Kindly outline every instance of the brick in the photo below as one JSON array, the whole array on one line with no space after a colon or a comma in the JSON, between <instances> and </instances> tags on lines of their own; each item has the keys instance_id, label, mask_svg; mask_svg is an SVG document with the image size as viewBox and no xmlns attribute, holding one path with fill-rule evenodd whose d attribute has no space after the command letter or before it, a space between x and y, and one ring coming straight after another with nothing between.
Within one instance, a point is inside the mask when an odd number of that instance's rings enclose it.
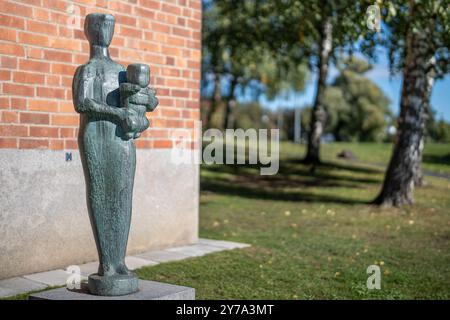
<instances>
[{"instance_id":1,"label":"brick","mask_svg":"<svg viewBox=\"0 0 450 320\"><path fill-rule=\"evenodd\" d=\"M187 29L177 27L173 27L172 29L172 33L175 35L183 37L190 37L191 35L191 31Z\"/></svg>"},{"instance_id":2,"label":"brick","mask_svg":"<svg viewBox=\"0 0 450 320\"><path fill-rule=\"evenodd\" d=\"M42 126L30 126L30 137L47 137L51 138L51 137L55 138L58 137L58 128Z\"/></svg>"},{"instance_id":3,"label":"brick","mask_svg":"<svg viewBox=\"0 0 450 320\"><path fill-rule=\"evenodd\" d=\"M55 86L59 86L61 82L60 80L60 76L56 75L46 75L45 78L46 78L46 82L44 82L48 85Z\"/></svg>"},{"instance_id":4,"label":"brick","mask_svg":"<svg viewBox=\"0 0 450 320\"><path fill-rule=\"evenodd\" d=\"M22 110L26 110L27 108L27 99L23 98L21 98L11 97L11 109Z\"/></svg>"},{"instance_id":5,"label":"brick","mask_svg":"<svg viewBox=\"0 0 450 320\"><path fill-rule=\"evenodd\" d=\"M0 70L0 80L3 81L9 81L11 78L11 71L7 70Z\"/></svg>"},{"instance_id":6,"label":"brick","mask_svg":"<svg viewBox=\"0 0 450 320\"><path fill-rule=\"evenodd\" d=\"M44 50L44 57L46 60L50 60L60 62L72 62L72 55L71 53L53 50Z\"/></svg>"},{"instance_id":7,"label":"brick","mask_svg":"<svg viewBox=\"0 0 450 320\"><path fill-rule=\"evenodd\" d=\"M7 27L9 27L19 29L24 29L25 27L25 21L24 19L19 17L0 14L0 25Z\"/></svg>"},{"instance_id":8,"label":"brick","mask_svg":"<svg viewBox=\"0 0 450 320\"><path fill-rule=\"evenodd\" d=\"M26 137L28 134L28 130L27 126L19 125L10 125L0 124L0 137Z\"/></svg>"},{"instance_id":9,"label":"brick","mask_svg":"<svg viewBox=\"0 0 450 320\"><path fill-rule=\"evenodd\" d=\"M38 87L37 90L37 96L41 97L50 98L64 99L65 97L65 93L64 89L51 88L45 87Z\"/></svg>"},{"instance_id":10,"label":"brick","mask_svg":"<svg viewBox=\"0 0 450 320\"><path fill-rule=\"evenodd\" d=\"M68 113L73 112L75 111L74 106L72 101L71 100L69 101L60 101L59 107L59 111L61 112Z\"/></svg>"},{"instance_id":11,"label":"brick","mask_svg":"<svg viewBox=\"0 0 450 320\"><path fill-rule=\"evenodd\" d=\"M2 28L2 30L0 33L0 40L4 40L13 42L17 42L17 31L12 29L6 29Z\"/></svg>"},{"instance_id":12,"label":"brick","mask_svg":"<svg viewBox=\"0 0 450 320\"><path fill-rule=\"evenodd\" d=\"M149 8L156 10L160 10L161 5L159 1L151 0L140 0L140 4L141 4L146 7Z\"/></svg>"},{"instance_id":13,"label":"brick","mask_svg":"<svg viewBox=\"0 0 450 320\"><path fill-rule=\"evenodd\" d=\"M151 25L151 30L154 32L169 33L170 31L170 26L160 23L156 22L152 22Z\"/></svg>"},{"instance_id":14,"label":"brick","mask_svg":"<svg viewBox=\"0 0 450 320\"><path fill-rule=\"evenodd\" d=\"M8 97L4 97L0 96L0 109L9 109L10 107L10 99Z\"/></svg>"},{"instance_id":15,"label":"brick","mask_svg":"<svg viewBox=\"0 0 450 320\"><path fill-rule=\"evenodd\" d=\"M49 143L48 139L20 139L19 142L19 148L22 149L41 149L48 148Z\"/></svg>"},{"instance_id":16,"label":"brick","mask_svg":"<svg viewBox=\"0 0 450 320\"><path fill-rule=\"evenodd\" d=\"M40 8L33 8L33 16L38 20L45 21L49 21L50 19L50 13L48 10Z\"/></svg>"},{"instance_id":17,"label":"brick","mask_svg":"<svg viewBox=\"0 0 450 320\"><path fill-rule=\"evenodd\" d=\"M155 17L155 12L154 10L150 10L143 8L139 7L135 7L135 11L136 15L140 17L144 17L148 19L154 19ZM139 19L138 22L138 26L143 28L142 22L145 22L145 20ZM146 26L146 29L150 27L148 26Z\"/></svg>"},{"instance_id":18,"label":"brick","mask_svg":"<svg viewBox=\"0 0 450 320\"><path fill-rule=\"evenodd\" d=\"M57 32L59 37L72 38L73 38L73 33L74 35L73 29L66 27L62 26L58 26L58 32Z\"/></svg>"},{"instance_id":19,"label":"brick","mask_svg":"<svg viewBox=\"0 0 450 320\"><path fill-rule=\"evenodd\" d=\"M52 38L50 41L49 46L53 48L62 49L70 51L81 51L81 43L79 40L60 38Z\"/></svg>"},{"instance_id":20,"label":"brick","mask_svg":"<svg viewBox=\"0 0 450 320\"><path fill-rule=\"evenodd\" d=\"M20 34L19 32L19 42L21 43L34 45L41 46L46 46L46 48L49 44L49 39L47 36L34 34L21 32Z\"/></svg>"},{"instance_id":21,"label":"brick","mask_svg":"<svg viewBox=\"0 0 450 320\"><path fill-rule=\"evenodd\" d=\"M0 46L0 54L10 55L23 57L25 52L23 46L13 43L1 43Z\"/></svg>"},{"instance_id":22,"label":"brick","mask_svg":"<svg viewBox=\"0 0 450 320\"><path fill-rule=\"evenodd\" d=\"M49 141L49 149L54 150L63 150L64 148L64 142L63 140L51 139Z\"/></svg>"},{"instance_id":23,"label":"brick","mask_svg":"<svg viewBox=\"0 0 450 320\"><path fill-rule=\"evenodd\" d=\"M172 46L183 47L185 46L186 40L184 38L176 37L168 35L167 38L167 43Z\"/></svg>"},{"instance_id":24,"label":"brick","mask_svg":"<svg viewBox=\"0 0 450 320\"><path fill-rule=\"evenodd\" d=\"M169 117L176 118L180 117L180 111L176 109L172 109L162 108L160 109L161 115L161 116L165 117Z\"/></svg>"},{"instance_id":25,"label":"brick","mask_svg":"<svg viewBox=\"0 0 450 320\"><path fill-rule=\"evenodd\" d=\"M32 32L39 33L56 36L57 34L57 29L54 24L36 21L34 20L28 20L27 23L27 30Z\"/></svg>"},{"instance_id":26,"label":"brick","mask_svg":"<svg viewBox=\"0 0 450 320\"><path fill-rule=\"evenodd\" d=\"M77 140L65 140L64 143L64 148L67 149L71 150L78 149L78 145Z\"/></svg>"},{"instance_id":27,"label":"brick","mask_svg":"<svg viewBox=\"0 0 450 320\"><path fill-rule=\"evenodd\" d=\"M114 10L114 11L123 13L130 14L132 13L132 6L128 4L121 2L113 1L109 1L108 5L109 9ZM116 15L116 20L120 23L124 23L117 19L119 17L125 17L121 15Z\"/></svg>"},{"instance_id":28,"label":"brick","mask_svg":"<svg viewBox=\"0 0 450 320\"><path fill-rule=\"evenodd\" d=\"M19 83L26 83L43 84L45 80L45 76L41 74L32 73L19 71L15 71L14 73L13 71L13 76L14 82Z\"/></svg>"},{"instance_id":29,"label":"brick","mask_svg":"<svg viewBox=\"0 0 450 320\"><path fill-rule=\"evenodd\" d=\"M170 140L156 140L154 141L153 142L153 147L156 148L172 148L172 141Z\"/></svg>"},{"instance_id":30,"label":"brick","mask_svg":"<svg viewBox=\"0 0 450 320\"><path fill-rule=\"evenodd\" d=\"M49 124L49 116L50 115L41 113L25 112L21 112L20 115L20 122L22 123L35 124Z\"/></svg>"},{"instance_id":31,"label":"brick","mask_svg":"<svg viewBox=\"0 0 450 320\"><path fill-rule=\"evenodd\" d=\"M41 59L42 57L42 49L34 47L28 47L26 50L26 57L28 58L37 59Z\"/></svg>"},{"instance_id":32,"label":"brick","mask_svg":"<svg viewBox=\"0 0 450 320\"><path fill-rule=\"evenodd\" d=\"M8 2L3 0L1 1L0 2L0 12L4 12L10 14L10 15L19 16L30 17L30 19L33 15L33 13L32 8L26 5Z\"/></svg>"},{"instance_id":33,"label":"brick","mask_svg":"<svg viewBox=\"0 0 450 320\"><path fill-rule=\"evenodd\" d=\"M29 60L25 60L21 59L19 62L19 69L25 70L38 72L47 73L50 71L50 64L46 62L41 61Z\"/></svg>"},{"instance_id":34,"label":"brick","mask_svg":"<svg viewBox=\"0 0 450 320\"><path fill-rule=\"evenodd\" d=\"M20 96L26 96L33 97L34 95L34 87L26 85L8 83L4 83L3 86L3 92L4 94L8 94Z\"/></svg>"},{"instance_id":35,"label":"brick","mask_svg":"<svg viewBox=\"0 0 450 320\"><path fill-rule=\"evenodd\" d=\"M6 123L17 123L18 121L18 112L16 111L1 111L0 116L1 122Z\"/></svg>"},{"instance_id":36,"label":"brick","mask_svg":"<svg viewBox=\"0 0 450 320\"><path fill-rule=\"evenodd\" d=\"M121 25L119 29L119 33L117 33L126 37L129 37L142 38L142 34L143 34L141 30L127 27Z\"/></svg>"},{"instance_id":37,"label":"brick","mask_svg":"<svg viewBox=\"0 0 450 320\"><path fill-rule=\"evenodd\" d=\"M172 5L165 3L163 3L162 6L162 11L173 14L174 15L181 15L182 12L180 7Z\"/></svg>"},{"instance_id":38,"label":"brick","mask_svg":"<svg viewBox=\"0 0 450 320\"><path fill-rule=\"evenodd\" d=\"M52 74L58 74L72 76L74 75L77 67L72 65L62 64L52 63L51 70Z\"/></svg>"},{"instance_id":39,"label":"brick","mask_svg":"<svg viewBox=\"0 0 450 320\"><path fill-rule=\"evenodd\" d=\"M171 95L173 95L175 97L179 97L188 98L189 96L189 91L187 90L177 90L173 89L175 90L171 90Z\"/></svg>"},{"instance_id":40,"label":"brick","mask_svg":"<svg viewBox=\"0 0 450 320\"><path fill-rule=\"evenodd\" d=\"M17 58L13 57L2 56L1 58L0 56L0 66L3 68L13 69L17 68Z\"/></svg>"},{"instance_id":41,"label":"brick","mask_svg":"<svg viewBox=\"0 0 450 320\"><path fill-rule=\"evenodd\" d=\"M62 115L52 115L52 125L71 126L78 126L79 124L79 116L77 115L64 115L60 114Z\"/></svg>"},{"instance_id":42,"label":"brick","mask_svg":"<svg viewBox=\"0 0 450 320\"><path fill-rule=\"evenodd\" d=\"M73 128L59 128L59 137L62 138L74 138L76 136L75 129Z\"/></svg>"},{"instance_id":43,"label":"brick","mask_svg":"<svg viewBox=\"0 0 450 320\"><path fill-rule=\"evenodd\" d=\"M46 112L44 111L51 112L57 112L58 110L58 101L52 100L44 100L32 99L29 101L29 105L28 109L31 111L39 111Z\"/></svg>"},{"instance_id":44,"label":"brick","mask_svg":"<svg viewBox=\"0 0 450 320\"><path fill-rule=\"evenodd\" d=\"M15 138L1 138L0 136L0 148L17 148L17 141L19 141Z\"/></svg>"},{"instance_id":45,"label":"brick","mask_svg":"<svg viewBox=\"0 0 450 320\"><path fill-rule=\"evenodd\" d=\"M135 141L135 144L138 149L139 148L145 149L152 148L153 146L153 141L149 140L139 139Z\"/></svg>"}]
</instances>

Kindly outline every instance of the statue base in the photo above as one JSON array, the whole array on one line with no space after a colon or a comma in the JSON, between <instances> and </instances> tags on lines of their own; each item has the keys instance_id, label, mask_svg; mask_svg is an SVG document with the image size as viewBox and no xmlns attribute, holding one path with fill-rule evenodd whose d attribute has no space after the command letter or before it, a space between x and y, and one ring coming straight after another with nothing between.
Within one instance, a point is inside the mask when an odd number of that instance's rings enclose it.
<instances>
[{"instance_id":1,"label":"statue base","mask_svg":"<svg viewBox=\"0 0 450 320\"><path fill-rule=\"evenodd\" d=\"M127 275L122 275L102 276L97 274L93 274L88 277L88 288L90 293L95 295L106 296L120 296L134 293L139 290L139 280L137 276L133 274Z\"/></svg>"},{"instance_id":2,"label":"statue base","mask_svg":"<svg viewBox=\"0 0 450 320\"><path fill-rule=\"evenodd\" d=\"M151 281L139 280L139 290L135 293L119 296L103 296L95 295L90 293L87 284L82 283L80 289L75 289L59 288L32 294L29 297L30 300L195 300L195 289L188 287L174 285Z\"/></svg>"}]
</instances>

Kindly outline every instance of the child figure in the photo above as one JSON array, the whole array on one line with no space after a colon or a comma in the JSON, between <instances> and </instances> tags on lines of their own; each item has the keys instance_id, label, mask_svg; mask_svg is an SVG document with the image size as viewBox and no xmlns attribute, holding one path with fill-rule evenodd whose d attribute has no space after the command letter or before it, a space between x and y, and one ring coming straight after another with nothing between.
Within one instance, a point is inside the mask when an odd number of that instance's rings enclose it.
<instances>
[{"instance_id":1,"label":"child figure","mask_svg":"<svg viewBox=\"0 0 450 320\"><path fill-rule=\"evenodd\" d=\"M126 74L127 82L121 83L120 86L120 94L121 106L127 109L129 114L124 124L125 136L127 139L138 138L142 132L149 127L149 122L145 114L147 112L152 111L158 105L158 100L148 103L147 107L133 103L132 100L139 100L139 94L149 90L154 91L154 89L148 87L150 79L150 70L148 65L135 63L137 64L131 64L127 67Z\"/></svg>"}]
</instances>

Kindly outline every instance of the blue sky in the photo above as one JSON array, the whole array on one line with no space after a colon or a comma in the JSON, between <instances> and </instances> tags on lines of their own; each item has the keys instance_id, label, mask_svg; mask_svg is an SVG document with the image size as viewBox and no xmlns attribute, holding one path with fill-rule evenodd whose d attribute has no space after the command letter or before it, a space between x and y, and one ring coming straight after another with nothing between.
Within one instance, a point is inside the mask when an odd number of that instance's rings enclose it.
<instances>
[{"instance_id":1,"label":"blue sky","mask_svg":"<svg viewBox=\"0 0 450 320\"><path fill-rule=\"evenodd\" d=\"M391 101L391 109L398 115L401 87L401 75L397 75L392 78L389 73L388 62L385 54L380 54L377 63L373 63L373 69L365 74L368 78L375 82L385 93ZM281 97L277 98L273 101L268 101L264 95L260 98L261 104L269 108L274 110L279 107L287 108L291 108L299 106L311 105L314 99L315 89L315 83L316 77L312 74L306 87L305 91L297 94L290 94L285 97ZM439 119L443 118L450 123L450 75L443 79L436 81L433 88L431 100L431 104L436 113L436 118ZM337 74L337 70L331 66L328 82L332 81Z\"/></svg>"}]
</instances>

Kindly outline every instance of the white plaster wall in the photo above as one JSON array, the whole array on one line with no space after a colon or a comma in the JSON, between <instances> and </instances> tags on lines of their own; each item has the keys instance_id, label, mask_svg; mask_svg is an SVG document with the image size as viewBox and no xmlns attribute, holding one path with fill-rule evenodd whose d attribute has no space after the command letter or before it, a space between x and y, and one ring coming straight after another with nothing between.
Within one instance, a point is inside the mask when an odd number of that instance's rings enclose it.
<instances>
[{"instance_id":1,"label":"white plaster wall","mask_svg":"<svg viewBox=\"0 0 450 320\"><path fill-rule=\"evenodd\" d=\"M78 151L72 150L72 161L65 162L65 151L0 149L0 279L25 274L59 268L96 260L97 254L86 207L85 183ZM128 254L177 245L195 243L198 239L199 169L196 164L175 164L170 161L170 150L166 149L137 150L137 165L134 189L133 212L128 248Z\"/></svg>"}]
</instances>

